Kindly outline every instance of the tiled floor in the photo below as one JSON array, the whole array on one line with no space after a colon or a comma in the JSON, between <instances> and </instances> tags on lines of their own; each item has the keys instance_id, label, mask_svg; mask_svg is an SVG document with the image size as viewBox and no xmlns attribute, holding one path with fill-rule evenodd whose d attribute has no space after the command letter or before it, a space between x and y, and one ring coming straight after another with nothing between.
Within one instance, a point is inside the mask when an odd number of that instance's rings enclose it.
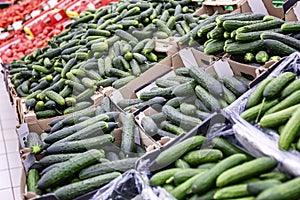
<instances>
[{"instance_id":1,"label":"tiled floor","mask_svg":"<svg viewBox=\"0 0 300 200\"><path fill-rule=\"evenodd\" d=\"M15 131L16 123L17 123L14 109L11 103L3 81L3 74L0 74L0 199L7 200L21 200L20 191L20 187L21 173L22 167L20 158L18 150L18 143L17 136Z\"/></svg>"}]
</instances>

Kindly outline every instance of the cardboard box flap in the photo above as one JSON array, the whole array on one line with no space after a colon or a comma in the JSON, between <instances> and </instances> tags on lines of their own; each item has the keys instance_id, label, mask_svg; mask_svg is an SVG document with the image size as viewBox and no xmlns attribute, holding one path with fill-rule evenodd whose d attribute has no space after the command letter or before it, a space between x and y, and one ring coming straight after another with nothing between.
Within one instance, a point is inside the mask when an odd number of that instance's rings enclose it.
<instances>
[{"instance_id":1,"label":"cardboard box flap","mask_svg":"<svg viewBox=\"0 0 300 200\"><path fill-rule=\"evenodd\" d=\"M205 0L203 3L203 5L210 6L232 6L240 4L244 2L246 0Z\"/></svg>"},{"instance_id":2,"label":"cardboard box flap","mask_svg":"<svg viewBox=\"0 0 300 200\"><path fill-rule=\"evenodd\" d=\"M300 3L298 3L300 2L296 3L287 10L285 14L285 20L288 21L300 21ZM285 5L289 2L289 0L286 4L285 2Z\"/></svg>"}]
</instances>

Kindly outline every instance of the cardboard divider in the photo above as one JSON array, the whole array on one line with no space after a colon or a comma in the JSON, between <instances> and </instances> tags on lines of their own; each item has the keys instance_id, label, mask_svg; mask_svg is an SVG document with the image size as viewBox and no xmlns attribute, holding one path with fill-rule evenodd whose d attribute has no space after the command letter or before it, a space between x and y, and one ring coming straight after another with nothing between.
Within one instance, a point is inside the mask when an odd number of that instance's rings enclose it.
<instances>
[{"instance_id":1,"label":"cardboard divider","mask_svg":"<svg viewBox=\"0 0 300 200\"><path fill-rule=\"evenodd\" d=\"M238 12L243 13L247 12L260 13L268 15L268 14L279 18L283 18L284 16L283 8L277 8L273 6L272 1L273 0L264 0L260 1L254 0L206 0L202 3L202 7L198 10L197 9L196 14L207 14L211 15L215 12L217 11L217 12L222 14L232 12ZM226 7L231 5L232 9L227 9Z\"/></svg>"},{"instance_id":2,"label":"cardboard divider","mask_svg":"<svg viewBox=\"0 0 300 200\"><path fill-rule=\"evenodd\" d=\"M26 107L24 98L21 98L20 101L17 106L18 106L17 111L19 112L18 114L20 117L20 124L25 123L27 123L29 128L29 131L38 133L39 134L43 133L44 130L47 130L51 127L47 124L51 121L55 119L62 118L71 114L57 116L55 117L43 119L37 119L35 112L32 110L28 110ZM93 102L93 105L91 106L99 106L104 96L101 92L95 92L95 93L91 98Z\"/></svg>"}]
</instances>

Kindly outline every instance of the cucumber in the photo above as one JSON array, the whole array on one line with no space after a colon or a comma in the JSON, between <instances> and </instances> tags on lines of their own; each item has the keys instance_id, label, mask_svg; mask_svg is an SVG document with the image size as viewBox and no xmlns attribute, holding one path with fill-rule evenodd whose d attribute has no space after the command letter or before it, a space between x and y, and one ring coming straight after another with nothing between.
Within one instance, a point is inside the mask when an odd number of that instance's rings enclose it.
<instances>
[{"instance_id":1,"label":"cucumber","mask_svg":"<svg viewBox=\"0 0 300 200\"><path fill-rule=\"evenodd\" d=\"M295 178L293 179L288 181L277 186L269 188L258 195L256 199L258 200L269 199L279 200L284 199L295 199L295 200L300 198L300 193L299 186L300 178Z\"/></svg>"},{"instance_id":2,"label":"cucumber","mask_svg":"<svg viewBox=\"0 0 300 200\"><path fill-rule=\"evenodd\" d=\"M223 76L222 78L221 76L221 81L222 81L225 87L226 87L237 96L239 97L240 96L246 92L247 91L247 87L241 82L234 77L232 76Z\"/></svg>"},{"instance_id":3,"label":"cucumber","mask_svg":"<svg viewBox=\"0 0 300 200\"><path fill-rule=\"evenodd\" d=\"M211 162L215 162L222 159L223 157L223 155L221 151L216 149L203 149L199 150L191 151L182 158L190 164L195 166L198 165L202 163Z\"/></svg>"},{"instance_id":4,"label":"cucumber","mask_svg":"<svg viewBox=\"0 0 300 200\"><path fill-rule=\"evenodd\" d=\"M91 165L84 169L80 171L79 176L80 179L82 180L86 179L100 175L112 172L124 172L128 170L133 169L138 158L127 158L123 159L115 161L111 161L103 163L99 163L94 165Z\"/></svg>"},{"instance_id":5,"label":"cucumber","mask_svg":"<svg viewBox=\"0 0 300 200\"><path fill-rule=\"evenodd\" d=\"M121 175L121 173L117 172L113 172L101 175L88 179L74 183L69 184L59 188L54 193L58 198L66 200L70 200L74 199L79 196L86 194L110 182ZM83 185L86 187L81 187Z\"/></svg>"},{"instance_id":6,"label":"cucumber","mask_svg":"<svg viewBox=\"0 0 300 200\"><path fill-rule=\"evenodd\" d=\"M123 124L122 131L122 135L121 148L124 152L128 153L129 152L134 152L136 148L134 132L135 128L135 123L134 116L131 114L125 114L121 113L120 115L122 124Z\"/></svg>"},{"instance_id":7,"label":"cucumber","mask_svg":"<svg viewBox=\"0 0 300 200\"><path fill-rule=\"evenodd\" d=\"M178 159L175 163L175 165L177 168L181 168L184 169L190 168L189 164L183 160L182 159Z\"/></svg>"},{"instance_id":8,"label":"cucumber","mask_svg":"<svg viewBox=\"0 0 300 200\"><path fill-rule=\"evenodd\" d=\"M271 172L264 174L260 175L260 179L264 180L269 179L274 179L278 180L282 182L286 181L287 177L284 173L278 172Z\"/></svg>"},{"instance_id":9,"label":"cucumber","mask_svg":"<svg viewBox=\"0 0 300 200\"><path fill-rule=\"evenodd\" d=\"M33 132L30 132L27 137L27 145L29 149L30 147L30 152L35 155L41 153L43 150L43 142L42 142L40 137L37 133Z\"/></svg>"},{"instance_id":10,"label":"cucumber","mask_svg":"<svg viewBox=\"0 0 300 200\"><path fill-rule=\"evenodd\" d=\"M64 113L65 115L68 114L78 111L82 110L91 106L92 106L92 103L87 101L83 101L83 102L76 103L76 105L71 107L69 107L63 111L65 112Z\"/></svg>"},{"instance_id":11,"label":"cucumber","mask_svg":"<svg viewBox=\"0 0 300 200\"><path fill-rule=\"evenodd\" d=\"M229 142L225 139L220 137L214 137L211 142L214 148L221 150L224 156L228 157L229 156L240 153L245 154L250 160L252 157L242 150Z\"/></svg>"},{"instance_id":12,"label":"cucumber","mask_svg":"<svg viewBox=\"0 0 300 200\"><path fill-rule=\"evenodd\" d=\"M197 147L202 145L204 143L205 139L205 137L201 136L193 136L193 137L186 139L186 140L176 144L167 149L159 154L155 160L155 163L161 166L166 166L177 160L179 158L184 154Z\"/></svg>"},{"instance_id":13,"label":"cucumber","mask_svg":"<svg viewBox=\"0 0 300 200\"><path fill-rule=\"evenodd\" d=\"M144 102L143 101L139 99L122 99L118 101L117 105L122 109L123 109L130 106L140 103Z\"/></svg>"},{"instance_id":14,"label":"cucumber","mask_svg":"<svg viewBox=\"0 0 300 200\"><path fill-rule=\"evenodd\" d=\"M232 184L251 178L266 172L272 171L277 165L278 164L276 160L272 158L268 157L261 157L245 163L234 167L225 171L219 176L218 177L216 181L216 185L219 187L223 187Z\"/></svg>"},{"instance_id":15,"label":"cucumber","mask_svg":"<svg viewBox=\"0 0 300 200\"><path fill-rule=\"evenodd\" d=\"M265 88L274 78L268 77L270 78L267 78L261 82L249 96L246 104L246 109L247 109L259 104L261 101L262 103L263 97L263 92Z\"/></svg>"},{"instance_id":16,"label":"cucumber","mask_svg":"<svg viewBox=\"0 0 300 200\"><path fill-rule=\"evenodd\" d=\"M284 43L277 40L270 39L267 39L263 40L263 41L265 49L267 49L268 52L279 56L287 56L295 52L297 52L297 50L293 48L288 45L284 44Z\"/></svg>"},{"instance_id":17,"label":"cucumber","mask_svg":"<svg viewBox=\"0 0 300 200\"><path fill-rule=\"evenodd\" d=\"M213 188L215 189L212 189L205 193L200 195L201 194L197 195L193 195L190 199L191 200L204 200L213 199L214 194L219 190L217 188Z\"/></svg>"},{"instance_id":18,"label":"cucumber","mask_svg":"<svg viewBox=\"0 0 300 200\"><path fill-rule=\"evenodd\" d=\"M215 184L216 179L224 172L227 170L232 168L246 161L247 157L243 154L238 153L228 157L224 159L218 163L206 172L201 177L199 180L196 180L192 187L192 189L193 193L200 194L201 194L210 190Z\"/></svg>"},{"instance_id":19,"label":"cucumber","mask_svg":"<svg viewBox=\"0 0 300 200\"><path fill-rule=\"evenodd\" d=\"M229 104L233 103L236 99L236 98L235 94L228 89L224 86L223 85L224 97L224 98L228 104Z\"/></svg>"},{"instance_id":20,"label":"cucumber","mask_svg":"<svg viewBox=\"0 0 300 200\"><path fill-rule=\"evenodd\" d=\"M247 184L238 184L240 185L235 185L226 187L219 190L215 193L213 198L216 199L229 199L233 198L235 199L241 197L246 197L250 195L248 191L247 190Z\"/></svg>"},{"instance_id":21,"label":"cucumber","mask_svg":"<svg viewBox=\"0 0 300 200\"><path fill-rule=\"evenodd\" d=\"M267 52L265 51L260 51L255 55L255 59L258 63L262 63L263 64L269 60L269 56Z\"/></svg>"},{"instance_id":22,"label":"cucumber","mask_svg":"<svg viewBox=\"0 0 300 200\"><path fill-rule=\"evenodd\" d=\"M299 101L300 91L295 91L297 92L294 92L285 98L278 104L268 110L265 114L269 114L280 111L284 109L288 108L299 103L300 103Z\"/></svg>"},{"instance_id":23,"label":"cucumber","mask_svg":"<svg viewBox=\"0 0 300 200\"><path fill-rule=\"evenodd\" d=\"M116 89L118 89L124 86L136 78L135 76L131 75L130 76L124 77L114 81L112 84L112 87Z\"/></svg>"},{"instance_id":24,"label":"cucumber","mask_svg":"<svg viewBox=\"0 0 300 200\"><path fill-rule=\"evenodd\" d=\"M78 131L69 136L58 141L58 143L70 141L74 141L81 140L97 136L97 135L101 135L107 132L112 130L117 125L113 122L105 122L101 121Z\"/></svg>"},{"instance_id":25,"label":"cucumber","mask_svg":"<svg viewBox=\"0 0 300 200\"><path fill-rule=\"evenodd\" d=\"M271 108L279 103L279 100L277 99L273 99L275 100L266 101L250 108L241 113L240 116L244 119L249 122L254 120L258 117L263 116L264 113ZM260 116L258 116L258 113L260 113Z\"/></svg>"},{"instance_id":26,"label":"cucumber","mask_svg":"<svg viewBox=\"0 0 300 200\"><path fill-rule=\"evenodd\" d=\"M208 172L200 172L196 175L192 177L186 181L174 188L170 193L171 195L177 199L184 199L184 198L187 194L187 192L198 179L201 179L202 175Z\"/></svg>"},{"instance_id":27,"label":"cucumber","mask_svg":"<svg viewBox=\"0 0 300 200\"><path fill-rule=\"evenodd\" d=\"M196 85L195 91L196 95L210 111L214 111L222 109L219 103L216 98L215 98L207 91L199 85L197 87Z\"/></svg>"},{"instance_id":28,"label":"cucumber","mask_svg":"<svg viewBox=\"0 0 300 200\"><path fill-rule=\"evenodd\" d=\"M65 104L65 99L57 93L53 91L46 91L45 93L48 98L54 101L59 105L64 106Z\"/></svg>"},{"instance_id":29,"label":"cucumber","mask_svg":"<svg viewBox=\"0 0 300 200\"><path fill-rule=\"evenodd\" d=\"M49 110L45 110L36 112L36 115L38 119L51 118L55 116L57 116L57 114L58 114L56 110L55 110L47 109Z\"/></svg>"},{"instance_id":30,"label":"cucumber","mask_svg":"<svg viewBox=\"0 0 300 200\"><path fill-rule=\"evenodd\" d=\"M153 119L148 116L146 116L142 118L141 123L141 124L144 129L145 133L149 135L150 136L152 136L156 134L158 130L158 128L156 124L153 120Z\"/></svg>"},{"instance_id":31,"label":"cucumber","mask_svg":"<svg viewBox=\"0 0 300 200\"><path fill-rule=\"evenodd\" d=\"M51 144L72 134L95 123L96 123L99 121L108 121L118 116L119 113L114 112L110 112L112 113L109 113L98 115L89 119L85 121L71 126L55 132L49 135L45 140L46 143ZM64 121L64 123L76 122L74 118L72 119L68 119L66 120L67 122ZM81 116L82 118L82 113L77 115L80 117L76 118L78 120ZM74 113L73 116L76 116L77 113Z\"/></svg>"},{"instance_id":32,"label":"cucumber","mask_svg":"<svg viewBox=\"0 0 300 200\"><path fill-rule=\"evenodd\" d=\"M186 132L186 131L180 127L177 126L170 123L166 121L162 121L164 122L161 122L160 127L164 130L172 133L178 135L187 133Z\"/></svg>"},{"instance_id":33,"label":"cucumber","mask_svg":"<svg viewBox=\"0 0 300 200\"><path fill-rule=\"evenodd\" d=\"M281 97L282 99L288 96L294 92L300 89L300 79L297 79L293 81L288 85L281 91Z\"/></svg>"},{"instance_id":34,"label":"cucumber","mask_svg":"<svg viewBox=\"0 0 300 200\"><path fill-rule=\"evenodd\" d=\"M113 142L114 138L112 135L106 134L104 135L103 135L78 141L61 142L52 144L51 146L47 148L46 152L49 154L71 153L75 153L84 152L87 150L85 149L94 148L99 148L108 143Z\"/></svg>"},{"instance_id":35,"label":"cucumber","mask_svg":"<svg viewBox=\"0 0 300 200\"><path fill-rule=\"evenodd\" d=\"M38 182L38 186L40 189L44 189L51 188L63 182L70 177L75 173L80 171L82 169L95 163L102 157L104 157L104 152L98 150L92 149L90 150L85 152L80 155L76 156L65 162L60 165L60 167L55 168L44 174Z\"/></svg>"},{"instance_id":36,"label":"cucumber","mask_svg":"<svg viewBox=\"0 0 300 200\"><path fill-rule=\"evenodd\" d=\"M234 38L236 41L241 42L246 42L255 41L261 39L261 34L265 33L265 31L255 31L253 32L237 33ZM267 31L270 31L276 33L280 33L282 32L280 28L275 28L277 29L271 29Z\"/></svg>"},{"instance_id":37,"label":"cucumber","mask_svg":"<svg viewBox=\"0 0 300 200\"><path fill-rule=\"evenodd\" d=\"M218 97L223 95L223 91L221 83L215 79L212 75L209 74L204 72L204 70L199 67L195 66L194 66L189 69L189 75L193 78L205 89L213 95Z\"/></svg>"},{"instance_id":38,"label":"cucumber","mask_svg":"<svg viewBox=\"0 0 300 200\"><path fill-rule=\"evenodd\" d=\"M264 47L264 41L260 40L250 42L242 43L237 42L229 43L223 47L225 52L233 55L236 54L244 54L246 52L256 52L260 50Z\"/></svg>"},{"instance_id":39,"label":"cucumber","mask_svg":"<svg viewBox=\"0 0 300 200\"><path fill-rule=\"evenodd\" d=\"M174 108L170 106L166 105L164 105L162 109L162 112L168 117L166 118L172 121L176 124L180 125L180 127L187 128L193 128L201 123L202 121L199 119L185 115L178 111Z\"/></svg>"},{"instance_id":40,"label":"cucumber","mask_svg":"<svg viewBox=\"0 0 300 200\"><path fill-rule=\"evenodd\" d=\"M223 28L225 28L225 30L230 31L236 30L237 28L253 24L257 24L262 22L262 20L245 21L233 20L227 20L222 23Z\"/></svg>"},{"instance_id":41,"label":"cucumber","mask_svg":"<svg viewBox=\"0 0 300 200\"><path fill-rule=\"evenodd\" d=\"M152 91L144 91L140 93L139 99L144 100L142 101L146 101L155 97L161 97L168 98L173 97L172 93L173 87L168 87L170 88L165 88L159 89Z\"/></svg>"},{"instance_id":42,"label":"cucumber","mask_svg":"<svg viewBox=\"0 0 300 200\"><path fill-rule=\"evenodd\" d=\"M299 123L296 121L299 119L300 113L300 108L297 108L288 121L284 127L280 135L280 137L278 143L279 148L286 151L290 149L291 145L294 141L300 129Z\"/></svg>"},{"instance_id":43,"label":"cucumber","mask_svg":"<svg viewBox=\"0 0 300 200\"><path fill-rule=\"evenodd\" d=\"M292 21L290 22L286 22L283 24L281 26L282 31L287 32L299 32L300 30L300 25L299 21Z\"/></svg>"},{"instance_id":44,"label":"cucumber","mask_svg":"<svg viewBox=\"0 0 300 200\"><path fill-rule=\"evenodd\" d=\"M250 195L257 195L264 191L265 190L269 188L274 187L281 184L282 183L278 180L274 179L268 179L270 180L266 180L250 183L247 184L247 191L248 191Z\"/></svg>"},{"instance_id":45,"label":"cucumber","mask_svg":"<svg viewBox=\"0 0 300 200\"><path fill-rule=\"evenodd\" d=\"M262 40L269 39L271 39L279 41L299 51L300 49L300 41L294 38L287 35L282 34L274 32L263 32L260 36Z\"/></svg>"},{"instance_id":46,"label":"cucumber","mask_svg":"<svg viewBox=\"0 0 300 200\"><path fill-rule=\"evenodd\" d=\"M149 182L150 185L153 186L157 186L165 184L167 180L173 176L176 172L182 171L182 169L178 168L172 168L170 169L164 170L157 173L152 176Z\"/></svg>"},{"instance_id":47,"label":"cucumber","mask_svg":"<svg viewBox=\"0 0 300 200\"><path fill-rule=\"evenodd\" d=\"M43 166L49 166L53 164L58 163L64 162L78 155L80 155L75 153L73 154L62 154L52 155L48 155L44 157L40 160L37 162Z\"/></svg>"},{"instance_id":48,"label":"cucumber","mask_svg":"<svg viewBox=\"0 0 300 200\"><path fill-rule=\"evenodd\" d=\"M206 169L195 169L189 168L191 169L180 170L176 172L173 176L175 185L178 185L186 181L194 176L195 176L201 172L205 172L208 170Z\"/></svg>"},{"instance_id":49,"label":"cucumber","mask_svg":"<svg viewBox=\"0 0 300 200\"><path fill-rule=\"evenodd\" d=\"M253 24L238 28L236 31L237 33L241 33L257 31L272 29L276 28L280 28L280 27L284 22L283 20L277 19L276 20L272 20L259 23Z\"/></svg>"},{"instance_id":50,"label":"cucumber","mask_svg":"<svg viewBox=\"0 0 300 200\"><path fill-rule=\"evenodd\" d=\"M210 55L215 55L224 51L223 49L224 49L225 42L221 40L214 39L206 45L204 49L204 53Z\"/></svg>"},{"instance_id":51,"label":"cucumber","mask_svg":"<svg viewBox=\"0 0 300 200\"><path fill-rule=\"evenodd\" d=\"M175 87L172 92L175 96L180 97L184 97L186 96L194 93L194 88L196 87L196 83L193 81L189 81L189 82L181 84L180 85L176 84L174 85L179 85Z\"/></svg>"},{"instance_id":52,"label":"cucumber","mask_svg":"<svg viewBox=\"0 0 300 200\"><path fill-rule=\"evenodd\" d=\"M279 94L286 86L288 83L295 79L295 74L291 72L284 72L271 81L265 88L263 92L263 96L268 99L273 98Z\"/></svg>"},{"instance_id":53,"label":"cucumber","mask_svg":"<svg viewBox=\"0 0 300 200\"><path fill-rule=\"evenodd\" d=\"M40 195L42 194L42 192L37 186L38 181L40 177L39 174L38 170L33 168L31 168L30 170L29 168L27 179L26 178L27 185L26 183L27 187L27 192L31 192L35 194Z\"/></svg>"}]
</instances>

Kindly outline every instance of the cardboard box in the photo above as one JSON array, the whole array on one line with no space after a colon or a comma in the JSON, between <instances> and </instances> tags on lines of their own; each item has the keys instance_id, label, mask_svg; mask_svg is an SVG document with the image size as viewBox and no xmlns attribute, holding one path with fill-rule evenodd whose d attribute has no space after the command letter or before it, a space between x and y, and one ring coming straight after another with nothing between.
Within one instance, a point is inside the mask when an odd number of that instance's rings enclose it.
<instances>
[{"instance_id":1,"label":"cardboard box","mask_svg":"<svg viewBox=\"0 0 300 200\"><path fill-rule=\"evenodd\" d=\"M283 8L277 8L273 6L272 1L273 0L264 0L260 1L254 0L205 0L202 5L200 9L196 11L196 14L207 14L212 15L213 13L217 11L222 14L224 13L235 12L245 13L246 12L260 13L262 14L275 16L279 18L283 18L284 16ZM226 6L230 6L233 8L231 9L227 10Z\"/></svg>"},{"instance_id":2,"label":"cardboard box","mask_svg":"<svg viewBox=\"0 0 300 200\"><path fill-rule=\"evenodd\" d=\"M297 1L287 1L284 5L284 10L286 10L285 15L285 20L288 21L300 21L300 2L297 3Z\"/></svg>"},{"instance_id":3,"label":"cardboard box","mask_svg":"<svg viewBox=\"0 0 300 200\"><path fill-rule=\"evenodd\" d=\"M21 198L22 200L33 199L40 199L36 195L36 194L29 192L27 194L26 187L26 171L30 166L30 164L34 163L35 159L33 160L32 161L33 157L29 153L28 148L23 151L28 153L22 158L26 159L22 161L23 168L20 183L20 188ZM146 151L149 146L156 146L155 142L150 138L142 133L139 127L137 125L135 131L135 140L136 144L138 144L142 146L146 149ZM114 145L111 149L112 151L116 151L118 150L122 140L122 128L116 128L112 133L112 134L115 138ZM45 197L47 196L51 197L52 200L56 198L52 193L49 194L46 194ZM42 158L45 155L42 155L38 160ZM27 158L29 157L29 154L32 158ZM27 159L31 159L31 160L27 160ZM44 194L43 197L44 199Z\"/></svg>"},{"instance_id":4,"label":"cardboard box","mask_svg":"<svg viewBox=\"0 0 300 200\"><path fill-rule=\"evenodd\" d=\"M29 131L38 133L39 134L40 134L45 130L49 129L51 127L47 124L51 121L58 118L62 118L68 115L63 115L50 118L42 119L37 119L35 112L32 110L28 110L25 104L25 99L23 98L21 98L20 102L18 105L18 110L20 118L20 124L25 123L27 123L29 128ZM91 98L94 103L92 106L99 106L104 96L101 92L96 91L94 95Z\"/></svg>"},{"instance_id":5,"label":"cardboard box","mask_svg":"<svg viewBox=\"0 0 300 200\"><path fill-rule=\"evenodd\" d=\"M194 65L206 68L208 67L218 60L218 58L214 56L204 54L204 53L193 48L186 48L182 49L177 53L172 56L172 66L174 70L178 68L185 67L193 66Z\"/></svg>"},{"instance_id":6,"label":"cardboard box","mask_svg":"<svg viewBox=\"0 0 300 200\"><path fill-rule=\"evenodd\" d=\"M207 73L218 73L216 74L224 73L229 74L227 73L238 75L242 75L247 78L251 80L251 79L255 79L257 77L262 73L260 72L259 72L257 67L252 66L236 62L229 59L228 58L220 59L219 60L215 57L208 56L203 53L203 52L196 50L192 48L188 48L181 50L176 54L172 56L172 66L174 70L178 68L185 67L197 66L204 67Z\"/></svg>"}]
</instances>

